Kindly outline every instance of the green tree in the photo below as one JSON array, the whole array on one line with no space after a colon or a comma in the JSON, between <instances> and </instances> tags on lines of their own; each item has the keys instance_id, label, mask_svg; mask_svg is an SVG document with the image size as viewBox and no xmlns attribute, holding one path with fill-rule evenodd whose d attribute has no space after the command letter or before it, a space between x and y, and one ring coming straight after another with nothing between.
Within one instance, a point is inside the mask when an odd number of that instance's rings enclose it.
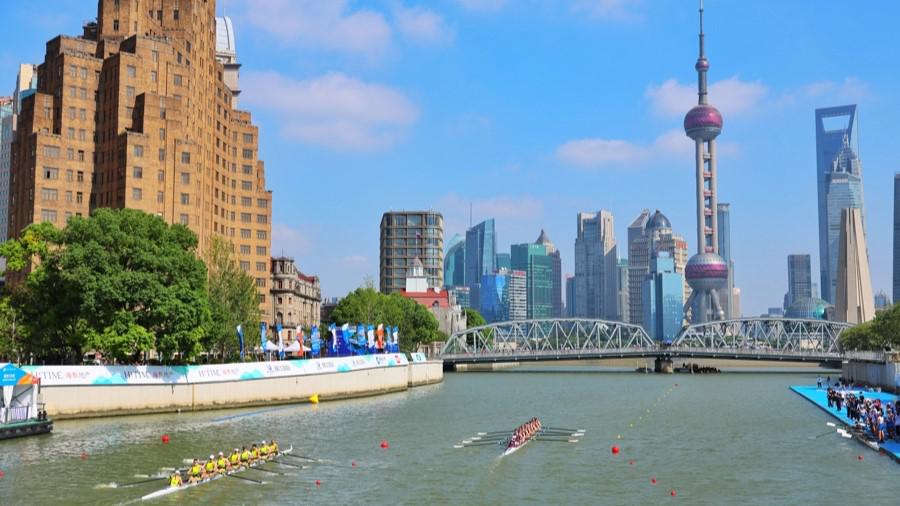
<instances>
[{"instance_id":1,"label":"green tree","mask_svg":"<svg viewBox=\"0 0 900 506\"><path fill-rule=\"evenodd\" d=\"M472 308L465 308L466 322L467 328L471 328L486 325L486 321L484 317L476 310Z\"/></svg>"},{"instance_id":2,"label":"green tree","mask_svg":"<svg viewBox=\"0 0 900 506\"><path fill-rule=\"evenodd\" d=\"M888 346L900 350L900 304L896 304L877 313L873 320L855 326L842 332L840 338L841 345L844 349L853 350L879 351Z\"/></svg>"},{"instance_id":3,"label":"green tree","mask_svg":"<svg viewBox=\"0 0 900 506\"><path fill-rule=\"evenodd\" d=\"M13 295L13 303L21 313L28 337L22 348L37 360L52 363L80 363L84 350L93 349L121 361L132 361L155 349L163 361L188 360L197 354L210 319L205 265L196 256L197 238L186 226L166 224L161 218L135 210L98 209L88 218L72 217L64 230L55 230L42 223L26 227L21 239L8 241L0 247L0 253L7 257L9 269L20 270L39 261L26 278L24 286Z\"/></svg>"},{"instance_id":4,"label":"green tree","mask_svg":"<svg viewBox=\"0 0 900 506\"><path fill-rule=\"evenodd\" d=\"M21 348L21 341L24 337L19 312L12 303L11 297L5 296L0 299L0 362L8 361L18 363L22 363Z\"/></svg>"},{"instance_id":5,"label":"green tree","mask_svg":"<svg viewBox=\"0 0 900 506\"><path fill-rule=\"evenodd\" d=\"M203 346L209 351L213 352L223 361L235 359L239 356L239 346L236 334L237 325L241 325L245 333L245 338L253 333L253 329L259 329L260 313L254 278L242 270L234 256L231 243L221 238L215 237L211 243L207 255L207 263L209 271L208 296L210 306L211 320Z\"/></svg>"},{"instance_id":6,"label":"green tree","mask_svg":"<svg viewBox=\"0 0 900 506\"><path fill-rule=\"evenodd\" d=\"M440 331L438 321L428 309L412 300L397 294L384 295L370 287L362 287L342 298L331 314L332 323L339 325L346 323L353 325L358 323L396 325L399 331L401 349L405 351L415 350L419 343L428 343L446 338L445 334Z\"/></svg>"}]
</instances>

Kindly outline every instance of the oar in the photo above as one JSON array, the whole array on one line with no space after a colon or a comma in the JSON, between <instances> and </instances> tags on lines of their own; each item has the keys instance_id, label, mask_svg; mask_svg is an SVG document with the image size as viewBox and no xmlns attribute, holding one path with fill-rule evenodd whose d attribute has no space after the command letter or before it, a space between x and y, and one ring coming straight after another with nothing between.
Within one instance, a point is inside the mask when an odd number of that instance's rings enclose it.
<instances>
[{"instance_id":1,"label":"oar","mask_svg":"<svg viewBox=\"0 0 900 506\"><path fill-rule=\"evenodd\" d=\"M483 432L478 432L477 435L481 436L499 434L508 434L512 432L512 430L507 430L503 431L499 431Z\"/></svg>"},{"instance_id":2,"label":"oar","mask_svg":"<svg viewBox=\"0 0 900 506\"><path fill-rule=\"evenodd\" d=\"M577 443L581 440L576 439L558 438L553 438L541 437L539 436L535 438L536 440L552 442L560 442Z\"/></svg>"},{"instance_id":3,"label":"oar","mask_svg":"<svg viewBox=\"0 0 900 506\"><path fill-rule=\"evenodd\" d=\"M291 453L287 454L282 454L278 456L284 456L296 458L315 462L322 462L322 460L317 458L306 456L299 455L295 455Z\"/></svg>"},{"instance_id":4,"label":"oar","mask_svg":"<svg viewBox=\"0 0 900 506\"><path fill-rule=\"evenodd\" d=\"M475 437L468 439L462 441L462 443L470 443L480 441L488 442L489 441L500 441L509 440L508 436L499 436L495 437L489 437L483 438Z\"/></svg>"},{"instance_id":5,"label":"oar","mask_svg":"<svg viewBox=\"0 0 900 506\"><path fill-rule=\"evenodd\" d=\"M298 468L303 469L308 468L308 466L298 465L285 462L284 462L280 460L273 460L272 462L282 465L290 467Z\"/></svg>"},{"instance_id":6,"label":"oar","mask_svg":"<svg viewBox=\"0 0 900 506\"><path fill-rule=\"evenodd\" d=\"M287 474L280 472L259 467L258 466L256 467L252 467L248 469L250 469L269 473L284 476Z\"/></svg>"},{"instance_id":7,"label":"oar","mask_svg":"<svg viewBox=\"0 0 900 506\"><path fill-rule=\"evenodd\" d=\"M251 478L235 474L225 474L225 476L237 479L240 479L256 483L257 484L264 484L265 482Z\"/></svg>"},{"instance_id":8,"label":"oar","mask_svg":"<svg viewBox=\"0 0 900 506\"><path fill-rule=\"evenodd\" d=\"M168 478L164 476L160 477L151 478L143 480L131 482L123 484L118 484L114 482L108 485L109 488L127 488L141 484L156 481L164 480Z\"/></svg>"},{"instance_id":9,"label":"oar","mask_svg":"<svg viewBox=\"0 0 900 506\"><path fill-rule=\"evenodd\" d=\"M554 431L575 432L579 432L583 433L586 432L585 429L573 429L557 427L545 427L544 430Z\"/></svg>"},{"instance_id":10,"label":"oar","mask_svg":"<svg viewBox=\"0 0 900 506\"><path fill-rule=\"evenodd\" d=\"M499 441L497 442L480 442L476 443L464 444L453 445L453 448L460 448L476 446L498 445L502 443L504 441Z\"/></svg>"},{"instance_id":11,"label":"oar","mask_svg":"<svg viewBox=\"0 0 900 506\"><path fill-rule=\"evenodd\" d=\"M557 435L573 437L580 437L584 435L584 433L578 432L553 431L540 431L540 434L547 435Z\"/></svg>"}]
</instances>

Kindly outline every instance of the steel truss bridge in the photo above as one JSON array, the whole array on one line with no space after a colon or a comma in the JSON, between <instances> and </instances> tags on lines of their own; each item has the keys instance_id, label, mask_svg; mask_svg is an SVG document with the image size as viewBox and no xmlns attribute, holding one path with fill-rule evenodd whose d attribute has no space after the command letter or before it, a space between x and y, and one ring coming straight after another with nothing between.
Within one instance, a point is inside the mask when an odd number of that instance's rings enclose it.
<instances>
[{"instance_id":1,"label":"steel truss bridge","mask_svg":"<svg viewBox=\"0 0 900 506\"><path fill-rule=\"evenodd\" d=\"M448 365L481 363L577 360L644 357L663 359L688 358L704 358L829 363L839 362L844 357L837 338L852 324L815 320L776 318L742 318L686 326L670 344L652 340L641 326L613 321L575 318L540 319L500 322L472 328L452 334L439 355Z\"/></svg>"}]
</instances>

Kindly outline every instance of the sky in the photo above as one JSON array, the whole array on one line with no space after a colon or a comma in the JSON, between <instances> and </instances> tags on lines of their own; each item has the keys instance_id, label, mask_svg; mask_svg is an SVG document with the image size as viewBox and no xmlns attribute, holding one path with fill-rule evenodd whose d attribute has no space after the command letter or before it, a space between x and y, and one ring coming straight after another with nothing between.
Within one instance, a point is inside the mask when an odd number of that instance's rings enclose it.
<instances>
[{"instance_id":1,"label":"sky","mask_svg":"<svg viewBox=\"0 0 900 506\"><path fill-rule=\"evenodd\" d=\"M324 296L340 296L378 276L379 222L386 210L434 209L443 213L445 242L468 227L470 204L474 222L495 217L500 252L517 243L534 241L543 227L562 253L564 273L572 273L577 211L612 211L621 258L627 256L626 227L644 208L661 209L696 252L693 150L681 127L684 114L696 101L697 3L693 0L218 0L218 11L233 18L243 93L238 106L251 111L260 129L260 150L273 196L273 253L294 256L301 271L320 276ZM866 227L874 290L891 293L892 175L899 170L897 136L900 38L895 34L900 2L880 1L856 3L834 0L706 0L705 23L711 102L722 111L725 127L719 139L719 201L730 203L736 286L741 287L743 315L756 315L781 304L787 287L786 256L791 253L812 254L814 282L819 280L814 108L858 103L860 158L863 164ZM0 31L0 79L13 86L17 63L42 61L46 41L60 33L79 34L82 23L96 16L95 0L36 0L5 5L5 14L19 29Z\"/></svg>"}]
</instances>

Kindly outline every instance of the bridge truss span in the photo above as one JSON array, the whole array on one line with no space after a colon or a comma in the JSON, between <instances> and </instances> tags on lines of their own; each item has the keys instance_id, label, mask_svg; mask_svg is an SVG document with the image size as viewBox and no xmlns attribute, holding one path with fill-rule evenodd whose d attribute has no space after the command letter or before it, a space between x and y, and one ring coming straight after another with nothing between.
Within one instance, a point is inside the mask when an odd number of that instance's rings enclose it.
<instances>
[{"instance_id":1,"label":"bridge truss span","mask_svg":"<svg viewBox=\"0 0 900 506\"><path fill-rule=\"evenodd\" d=\"M713 349L752 353L756 352L775 353L786 355L806 354L811 355L830 355L839 356L841 352L839 341L840 334L853 325L846 323L818 320L779 318L743 318L695 324L685 327L672 344L673 349Z\"/></svg>"},{"instance_id":2,"label":"bridge truss span","mask_svg":"<svg viewBox=\"0 0 900 506\"><path fill-rule=\"evenodd\" d=\"M624 349L630 354L643 350L650 351L657 347L641 326L611 321L575 318L565 319L538 319L500 322L472 328L453 334L443 347L441 355L444 359L461 359L486 360L507 358L522 359L532 357L536 359L575 358L611 354Z\"/></svg>"}]
</instances>

